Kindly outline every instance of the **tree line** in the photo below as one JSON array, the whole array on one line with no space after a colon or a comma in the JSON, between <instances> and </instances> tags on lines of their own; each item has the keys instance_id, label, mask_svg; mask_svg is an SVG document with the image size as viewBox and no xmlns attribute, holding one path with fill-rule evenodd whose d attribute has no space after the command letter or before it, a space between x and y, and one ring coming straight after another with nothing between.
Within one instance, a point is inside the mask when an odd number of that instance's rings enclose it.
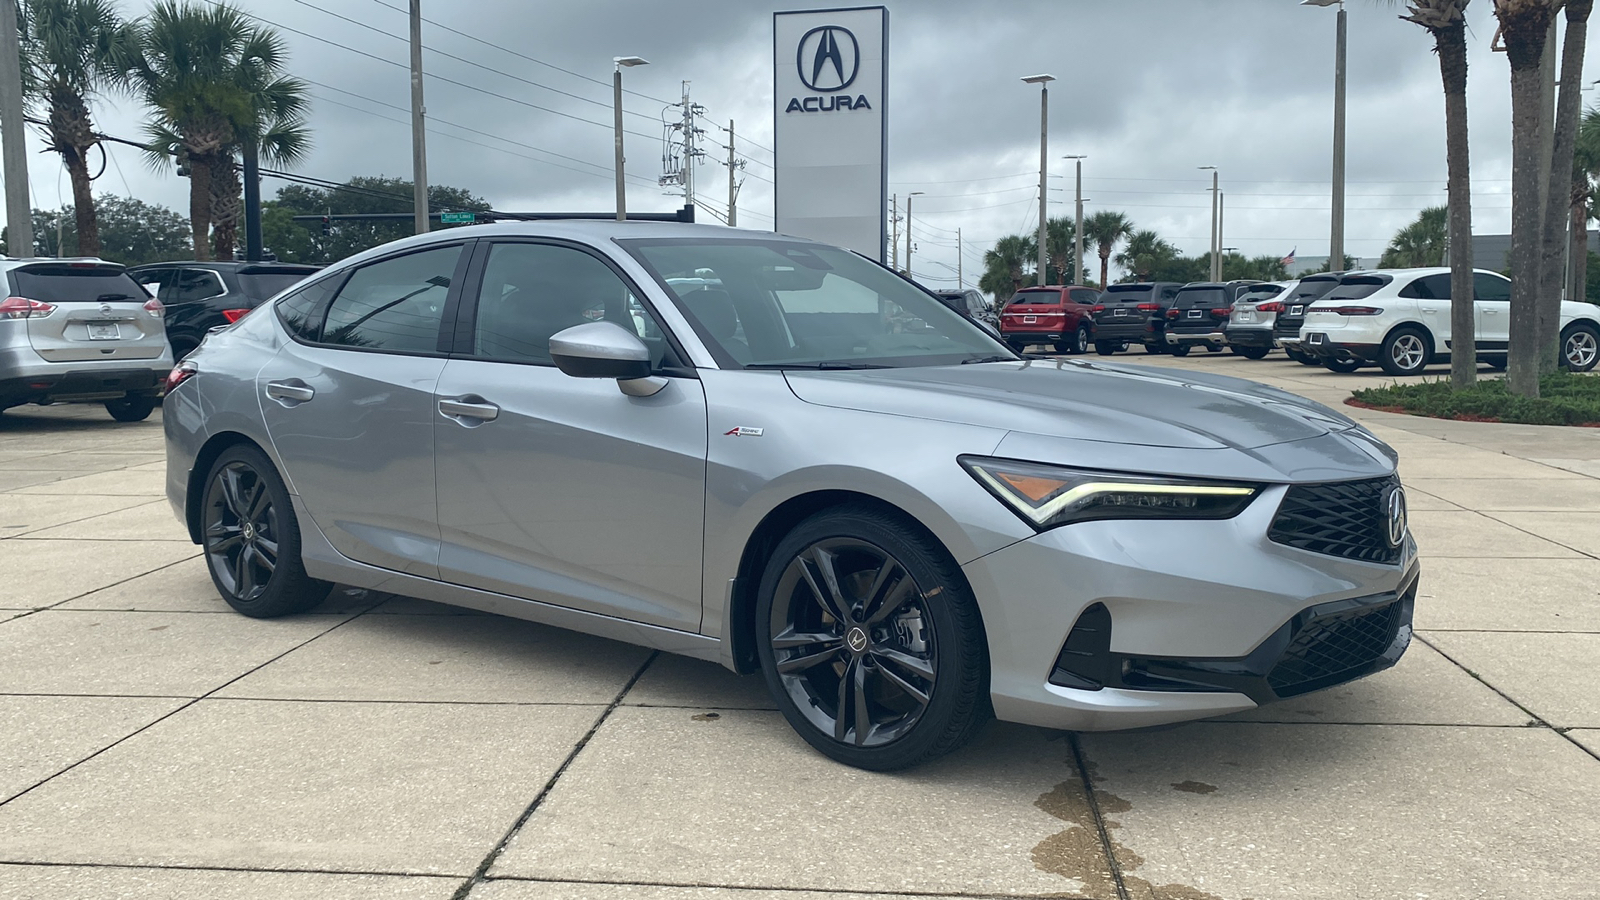
<instances>
[{"instance_id":1,"label":"tree line","mask_svg":"<svg viewBox=\"0 0 1600 900\"><path fill-rule=\"evenodd\" d=\"M1209 279L1210 255L1187 256L1153 230L1139 229L1125 213L1108 210L1094 213L1084 219L1085 273L1075 272L1076 230L1075 218L1061 217L1047 219L1045 237L1047 284L1079 284L1098 287L1108 284L1113 261L1133 281L1197 282ZM984 256L984 271L978 289L992 295L998 305L1020 288L1037 284L1038 243L1036 234L1017 234L1000 238ZM1268 255L1248 257L1232 251L1222 257L1223 280L1281 280L1289 277L1282 258ZM1099 258L1099 279L1092 278L1090 257Z\"/></svg>"}]
</instances>

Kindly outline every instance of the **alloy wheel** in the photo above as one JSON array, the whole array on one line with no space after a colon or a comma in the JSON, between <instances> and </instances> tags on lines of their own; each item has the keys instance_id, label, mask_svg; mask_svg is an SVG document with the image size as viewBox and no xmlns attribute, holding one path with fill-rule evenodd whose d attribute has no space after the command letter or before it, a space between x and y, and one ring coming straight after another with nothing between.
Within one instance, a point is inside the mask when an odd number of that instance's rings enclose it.
<instances>
[{"instance_id":1,"label":"alloy wheel","mask_svg":"<svg viewBox=\"0 0 1600 900\"><path fill-rule=\"evenodd\" d=\"M1594 333L1582 329L1574 331L1568 336L1563 348L1568 366L1575 371L1585 371L1594 365L1600 352Z\"/></svg>"},{"instance_id":2,"label":"alloy wheel","mask_svg":"<svg viewBox=\"0 0 1600 900\"><path fill-rule=\"evenodd\" d=\"M1090 344L1088 329L1081 328L1076 331L1076 338L1074 348L1074 352L1080 354L1087 354Z\"/></svg>"},{"instance_id":3,"label":"alloy wheel","mask_svg":"<svg viewBox=\"0 0 1600 900\"><path fill-rule=\"evenodd\" d=\"M208 562L220 587L237 601L246 602L256 599L265 591L278 565L280 534L277 511L265 480L254 468L242 461L235 461L218 470L214 475L206 494L203 524L204 545Z\"/></svg>"},{"instance_id":4,"label":"alloy wheel","mask_svg":"<svg viewBox=\"0 0 1600 900\"><path fill-rule=\"evenodd\" d=\"M1417 334L1406 333L1396 337L1391 346L1390 352L1391 358L1397 367L1408 371L1422 369L1427 356L1427 349L1423 341Z\"/></svg>"},{"instance_id":5,"label":"alloy wheel","mask_svg":"<svg viewBox=\"0 0 1600 900\"><path fill-rule=\"evenodd\" d=\"M938 647L932 621L920 588L905 566L881 548L856 538L828 538L811 544L791 559L778 581L773 603L769 638L779 681L800 712L819 730L841 743L872 748L890 743L910 731L927 711L935 685Z\"/></svg>"}]
</instances>

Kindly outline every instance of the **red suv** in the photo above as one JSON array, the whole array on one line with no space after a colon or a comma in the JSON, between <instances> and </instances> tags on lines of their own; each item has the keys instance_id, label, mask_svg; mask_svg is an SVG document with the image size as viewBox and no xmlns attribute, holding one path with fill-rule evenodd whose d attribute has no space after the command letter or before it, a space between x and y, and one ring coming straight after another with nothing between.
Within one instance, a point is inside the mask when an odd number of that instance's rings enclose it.
<instances>
[{"instance_id":1,"label":"red suv","mask_svg":"<svg viewBox=\"0 0 1600 900\"><path fill-rule=\"evenodd\" d=\"M1095 323L1091 311L1101 296L1093 289L1080 286L1041 286L1019 290L1005 305L1000 315L1000 330L1007 343L1020 354L1031 344L1051 344L1060 353L1085 353L1093 343Z\"/></svg>"}]
</instances>

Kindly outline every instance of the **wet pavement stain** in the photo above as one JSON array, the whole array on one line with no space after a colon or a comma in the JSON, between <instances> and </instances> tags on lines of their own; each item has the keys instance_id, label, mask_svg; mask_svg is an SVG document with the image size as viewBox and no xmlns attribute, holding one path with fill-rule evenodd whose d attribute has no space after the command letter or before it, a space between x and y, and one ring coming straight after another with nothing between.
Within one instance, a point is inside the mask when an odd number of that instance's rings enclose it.
<instances>
[{"instance_id":1,"label":"wet pavement stain","mask_svg":"<svg viewBox=\"0 0 1600 900\"><path fill-rule=\"evenodd\" d=\"M1219 790L1216 786L1202 782L1190 780L1170 784L1174 789L1178 791L1197 794L1209 794Z\"/></svg>"},{"instance_id":2,"label":"wet pavement stain","mask_svg":"<svg viewBox=\"0 0 1600 900\"><path fill-rule=\"evenodd\" d=\"M1038 870L1081 881L1085 893L1093 897L1110 898L1118 896L1116 879L1103 863L1105 851L1087 791L1092 789L1106 829L1110 852L1120 870L1122 884L1129 896L1157 900L1224 900L1218 896L1181 884L1156 885L1131 873L1145 863L1142 857L1116 840L1110 832L1121 827L1120 822L1108 817L1132 810L1130 801L1074 780L1061 783L1039 797L1034 805L1043 811L1071 825L1068 829L1046 838L1031 850L1031 859ZM1207 793L1215 787L1197 782L1183 782L1184 785L1200 785L1208 789L1197 793ZM1090 764L1091 781L1099 781Z\"/></svg>"},{"instance_id":3,"label":"wet pavement stain","mask_svg":"<svg viewBox=\"0 0 1600 900\"><path fill-rule=\"evenodd\" d=\"M696 714L691 716L692 721L714 721L720 718L720 713L709 712L708 713Z\"/></svg>"}]
</instances>

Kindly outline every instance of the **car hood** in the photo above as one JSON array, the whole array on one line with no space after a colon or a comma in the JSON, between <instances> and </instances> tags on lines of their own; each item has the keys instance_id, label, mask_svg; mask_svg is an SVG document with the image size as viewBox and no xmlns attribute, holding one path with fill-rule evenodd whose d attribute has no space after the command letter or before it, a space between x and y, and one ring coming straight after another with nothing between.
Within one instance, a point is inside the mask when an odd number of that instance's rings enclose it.
<instances>
[{"instance_id":1,"label":"car hood","mask_svg":"<svg viewBox=\"0 0 1600 900\"><path fill-rule=\"evenodd\" d=\"M1358 429L1356 422L1332 409L1281 390L1237 378L1076 360L1023 360L978 365L827 372L788 370L785 374L796 397L813 404L952 422L1077 441L1194 450L1255 449Z\"/></svg>"}]
</instances>

